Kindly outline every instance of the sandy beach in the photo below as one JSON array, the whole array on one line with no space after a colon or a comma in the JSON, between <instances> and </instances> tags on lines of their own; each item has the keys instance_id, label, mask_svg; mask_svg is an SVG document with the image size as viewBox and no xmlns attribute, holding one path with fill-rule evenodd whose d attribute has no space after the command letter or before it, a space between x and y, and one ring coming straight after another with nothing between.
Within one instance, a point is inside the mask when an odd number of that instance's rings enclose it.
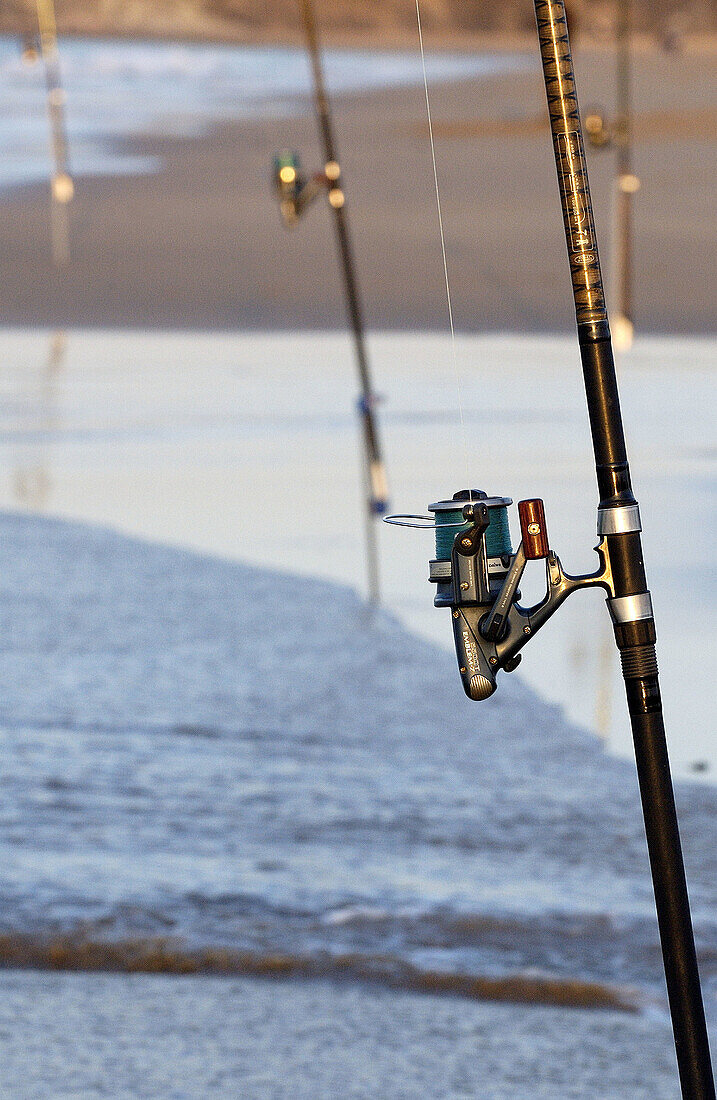
<instances>
[{"instance_id":1,"label":"sandy beach","mask_svg":"<svg viewBox=\"0 0 717 1100\"><path fill-rule=\"evenodd\" d=\"M48 267L48 208L46 186L29 186L1 196L5 236L0 261L3 324L24 325L201 328L326 329L345 325L330 220L319 208L293 233L282 230L271 191L271 158L276 149L301 149L308 170L321 164L310 103L294 118L264 119L219 126L201 139L149 138L124 142L134 154L160 157L165 168L153 176L78 180L72 215L72 266L58 277ZM456 325L461 332L574 330L543 91L537 66L525 72L433 87L432 101ZM713 53L672 54L647 49L635 56L636 169L643 182L636 203L636 324L639 332L674 334L716 332L713 292L717 249L717 205L708 203L717 170L717 66ZM446 329L447 321L423 91L418 87L336 98L336 121L368 326L374 329ZM613 57L607 50L575 54L583 105L612 103ZM609 272L612 153L588 153L603 263Z\"/></svg>"}]
</instances>

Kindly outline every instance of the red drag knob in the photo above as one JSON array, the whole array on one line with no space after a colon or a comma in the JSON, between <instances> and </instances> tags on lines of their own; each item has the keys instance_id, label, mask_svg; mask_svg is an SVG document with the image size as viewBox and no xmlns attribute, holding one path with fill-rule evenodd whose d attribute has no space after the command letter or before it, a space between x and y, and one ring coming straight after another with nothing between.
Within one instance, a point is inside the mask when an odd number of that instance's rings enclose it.
<instances>
[{"instance_id":1,"label":"red drag knob","mask_svg":"<svg viewBox=\"0 0 717 1100\"><path fill-rule=\"evenodd\" d=\"M518 502L518 508L525 559L532 560L548 557L549 547L543 502L541 499L531 499Z\"/></svg>"}]
</instances>

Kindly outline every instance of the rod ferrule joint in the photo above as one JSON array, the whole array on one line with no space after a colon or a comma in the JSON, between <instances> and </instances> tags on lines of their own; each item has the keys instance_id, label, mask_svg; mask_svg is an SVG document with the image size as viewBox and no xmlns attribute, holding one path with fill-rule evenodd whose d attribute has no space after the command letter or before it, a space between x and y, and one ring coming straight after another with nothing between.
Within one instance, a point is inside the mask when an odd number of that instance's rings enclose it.
<instances>
[{"instance_id":1,"label":"rod ferrule joint","mask_svg":"<svg viewBox=\"0 0 717 1100\"><path fill-rule=\"evenodd\" d=\"M579 322L577 326L579 343L581 345L596 343L612 339L608 319L602 319L602 320Z\"/></svg>"}]
</instances>

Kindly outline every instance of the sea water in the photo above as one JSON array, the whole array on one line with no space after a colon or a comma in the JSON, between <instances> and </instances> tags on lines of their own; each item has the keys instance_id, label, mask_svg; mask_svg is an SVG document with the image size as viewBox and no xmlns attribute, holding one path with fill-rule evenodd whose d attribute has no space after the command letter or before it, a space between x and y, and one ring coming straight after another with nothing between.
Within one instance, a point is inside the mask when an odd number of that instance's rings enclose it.
<instances>
[{"instance_id":1,"label":"sea water","mask_svg":"<svg viewBox=\"0 0 717 1100\"><path fill-rule=\"evenodd\" d=\"M129 539L106 529L6 512L2 518L0 725L4 765L2 777L0 955L5 964L358 978L393 987L558 1005L665 1011L659 945L634 769L536 697L519 679L507 680L490 708L478 708L457 694L452 655L407 632L388 612L369 613L360 597L345 587ZM695 923L709 1012L714 1017L717 968L715 789L703 785L680 787L679 799Z\"/></svg>"}]
</instances>

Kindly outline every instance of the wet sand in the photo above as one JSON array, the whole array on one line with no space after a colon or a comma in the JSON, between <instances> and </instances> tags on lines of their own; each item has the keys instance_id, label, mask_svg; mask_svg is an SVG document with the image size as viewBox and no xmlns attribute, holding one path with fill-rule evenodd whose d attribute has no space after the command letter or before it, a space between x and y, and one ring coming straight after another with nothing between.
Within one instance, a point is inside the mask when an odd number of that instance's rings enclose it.
<instances>
[{"instance_id":1,"label":"wet sand","mask_svg":"<svg viewBox=\"0 0 717 1100\"><path fill-rule=\"evenodd\" d=\"M292 234L282 230L270 187L272 152L286 146L299 148L310 170L321 163L309 104L301 117L226 124L199 140L148 139L132 142L132 152L162 156L165 170L153 177L79 180L72 212L72 266L58 276L49 269L46 187L26 187L2 196L4 245L0 255L3 324L199 328L323 329L345 325L329 215L318 208ZM433 88L432 101L455 317L458 330L572 331L573 324L561 221L538 65L533 72ZM636 58L635 91L637 144L634 165L644 184L636 199L636 324L642 332L683 334L717 332L713 295L717 233L714 187L717 165L717 66L714 53L674 55L644 50ZM335 113L368 326L375 329L446 329L447 317L422 87L337 99ZM583 105L612 102L613 58L608 51L575 52ZM605 272L609 273L611 152L588 153Z\"/></svg>"}]
</instances>

